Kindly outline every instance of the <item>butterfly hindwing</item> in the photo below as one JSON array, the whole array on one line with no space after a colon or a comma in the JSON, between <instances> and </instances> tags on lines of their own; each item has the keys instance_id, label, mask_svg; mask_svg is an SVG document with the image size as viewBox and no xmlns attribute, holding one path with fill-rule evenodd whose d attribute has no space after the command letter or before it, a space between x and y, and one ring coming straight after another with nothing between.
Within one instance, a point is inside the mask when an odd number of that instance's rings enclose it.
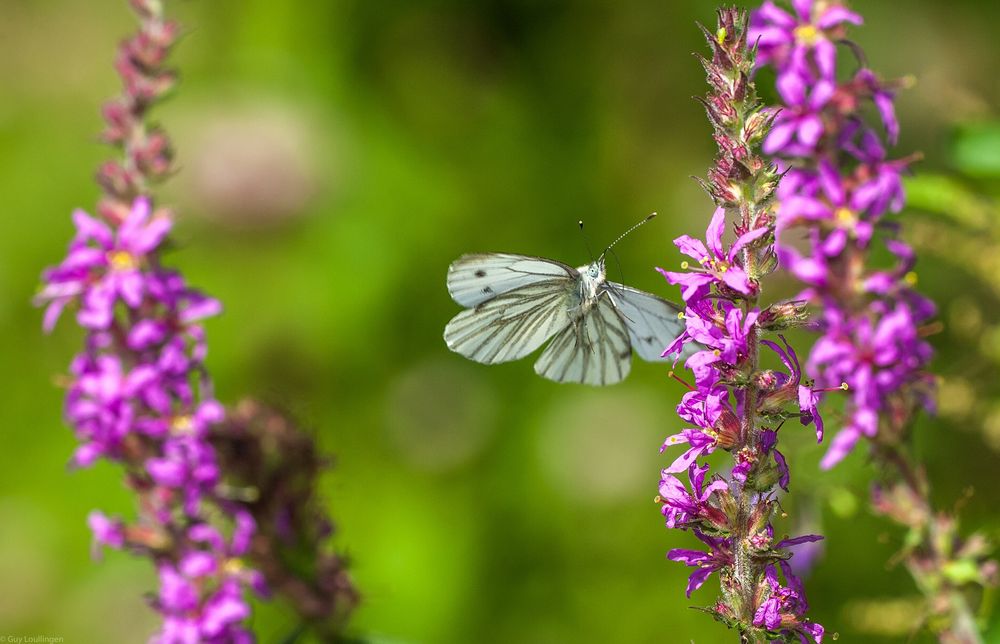
<instances>
[{"instance_id":1,"label":"butterfly hindwing","mask_svg":"<svg viewBox=\"0 0 1000 644\"><path fill-rule=\"evenodd\" d=\"M618 283L608 282L605 292L611 299L624 320L629 332L632 347L641 358L648 361L657 361L669 359L661 357L663 352L685 329L684 321L677 316L682 311L679 307L654 295Z\"/></svg>"},{"instance_id":2,"label":"butterfly hindwing","mask_svg":"<svg viewBox=\"0 0 1000 644\"><path fill-rule=\"evenodd\" d=\"M624 321L608 297L600 297L593 307L555 336L535 364L535 372L546 378L559 382L573 382L592 385L609 385L621 381L629 373L632 355L628 330Z\"/></svg>"},{"instance_id":3,"label":"butterfly hindwing","mask_svg":"<svg viewBox=\"0 0 1000 644\"><path fill-rule=\"evenodd\" d=\"M497 296L529 285L556 280L564 280L568 283L575 281L579 274L574 268L556 261L535 257L513 254L497 253L465 254L450 265L447 278L448 291L457 303L466 307L473 307Z\"/></svg>"},{"instance_id":4,"label":"butterfly hindwing","mask_svg":"<svg viewBox=\"0 0 1000 644\"><path fill-rule=\"evenodd\" d=\"M568 302L573 295L573 281L546 280L518 288L496 296L458 314L446 326L444 338L449 348L474 361L489 364L511 361L524 357L536 350L547 340L569 325Z\"/></svg>"}]
</instances>

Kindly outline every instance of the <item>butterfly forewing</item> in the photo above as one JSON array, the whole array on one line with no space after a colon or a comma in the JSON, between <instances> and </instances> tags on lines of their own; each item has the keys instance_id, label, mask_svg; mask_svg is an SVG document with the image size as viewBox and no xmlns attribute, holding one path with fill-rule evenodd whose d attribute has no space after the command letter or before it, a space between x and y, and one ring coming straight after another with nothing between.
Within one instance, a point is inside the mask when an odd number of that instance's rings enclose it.
<instances>
[{"instance_id":1,"label":"butterfly forewing","mask_svg":"<svg viewBox=\"0 0 1000 644\"><path fill-rule=\"evenodd\" d=\"M631 364L631 352L629 334L624 321L608 298L602 296L595 305L580 318L561 331L545 349L535 365L535 372L544 377L559 382L573 382L592 385L609 385L621 381L629 372Z\"/></svg>"},{"instance_id":2,"label":"butterfly forewing","mask_svg":"<svg viewBox=\"0 0 1000 644\"><path fill-rule=\"evenodd\" d=\"M448 290L454 300L459 304L466 307L473 307L494 297L529 285L556 280L563 280L569 284L579 277L576 269L562 263L541 258L514 254L494 253L464 255L450 265L448 273L447 282Z\"/></svg>"},{"instance_id":3,"label":"butterfly forewing","mask_svg":"<svg viewBox=\"0 0 1000 644\"><path fill-rule=\"evenodd\" d=\"M685 329L684 322L677 316L681 309L675 305L654 295L618 283L608 282L605 293L610 297L628 328L632 348L643 360L654 361L669 359L661 357L663 352Z\"/></svg>"},{"instance_id":4,"label":"butterfly forewing","mask_svg":"<svg viewBox=\"0 0 1000 644\"><path fill-rule=\"evenodd\" d=\"M572 281L546 280L516 289L494 297L458 314L446 326L444 337L449 348L474 361L491 364L515 360L526 356L536 350L547 340L569 324L568 309L570 299L574 296Z\"/></svg>"}]
</instances>

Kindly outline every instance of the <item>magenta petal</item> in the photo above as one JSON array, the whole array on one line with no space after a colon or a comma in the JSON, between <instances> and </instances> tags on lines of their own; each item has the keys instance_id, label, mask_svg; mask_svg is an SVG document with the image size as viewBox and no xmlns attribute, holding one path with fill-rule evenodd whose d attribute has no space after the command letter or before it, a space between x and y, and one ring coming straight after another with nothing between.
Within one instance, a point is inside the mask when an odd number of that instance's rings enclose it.
<instances>
[{"instance_id":1,"label":"magenta petal","mask_svg":"<svg viewBox=\"0 0 1000 644\"><path fill-rule=\"evenodd\" d=\"M722 246L722 240L725 230L725 208L719 207L714 212L706 232L706 242L709 248L714 252L715 256L720 258L725 256Z\"/></svg>"},{"instance_id":2,"label":"magenta petal","mask_svg":"<svg viewBox=\"0 0 1000 644\"><path fill-rule=\"evenodd\" d=\"M71 250L60 266L60 270L85 269L103 269L107 266L106 253L104 250L87 246L81 246Z\"/></svg>"},{"instance_id":3,"label":"magenta petal","mask_svg":"<svg viewBox=\"0 0 1000 644\"><path fill-rule=\"evenodd\" d=\"M141 273L133 270L121 273L119 277L119 290L123 299L128 306L134 309L139 307L142 302L144 287L144 281Z\"/></svg>"},{"instance_id":4,"label":"magenta petal","mask_svg":"<svg viewBox=\"0 0 1000 644\"><path fill-rule=\"evenodd\" d=\"M43 329L45 333L50 333L54 328L61 314L69 300L63 299L61 300L53 300L46 309L43 318Z\"/></svg>"},{"instance_id":5,"label":"magenta petal","mask_svg":"<svg viewBox=\"0 0 1000 644\"><path fill-rule=\"evenodd\" d=\"M147 254L154 250L163 240L172 228L172 221L165 217L157 217L146 226L136 232L135 236L128 240L128 247L134 254L139 255Z\"/></svg>"},{"instance_id":6,"label":"magenta petal","mask_svg":"<svg viewBox=\"0 0 1000 644\"><path fill-rule=\"evenodd\" d=\"M829 159L823 158L818 165L818 175L820 183L824 191L834 205L841 205L846 203L845 190L842 177L837 169Z\"/></svg>"},{"instance_id":7,"label":"magenta petal","mask_svg":"<svg viewBox=\"0 0 1000 644\"><path fill-rule=\"evenodd\" d=\"M748 42L756 44L762 49L784 44L793 41L793 36L786 30L779 27L766 26L764 27L751 29L748 33ZM757 64L760 64L760 59Z\"/></svg>"},{"instance_id":8,"label":"magenta petal","mask_svg":"<svg viewBox=\"0 0 1000 644\"><path fill-rule=\"evenodd\" d=\"M186 324L219 314L222 310L222 306L220 301L216 299L208 297L201 297L191 303L183 310L179 316L180 321Z\"/></svg>"},{"instance_id":9,"label":"magenta petal","mask_svg":"<svg viewBox=\"0 0 1000 644\"><path fill-rule=\"evenodd\" d=\"M146 469L150 476L156 483L167 487L178 488L182 486L186 478L186 469L182 464L161 458L149 459L146 463Z\"/></svg>"},{"instance_id":10,"label":"magenta petal","mask_svg":"<svg viewBox=\"0 0 1000 644\"><path fill-rule=\"evenodd\" d=\"M812 7L814 0L791 0L791 3L800 21L806 23L811 23Z\"/></svg>"},{"instance_id":11,"label":"magenta petal","mask_svg":"<svg viewBox=\"0 0 1000 644\"><path fill-rule=\"evenodd\" d=\"M811 92L808 103L811 109L817 111L824 107L830 100L833 96L836 90L836 85L833 81L822 79L815 83Z\"/></svg>"},{"instance_id":12,"label":"magenta petal","mask_svg":"<svg viewBox=\"0 0 1000 644\"><path fill-rule=\"evenodd\" d=\"M754 18L769 21L790 31L796 26L796 22L795 18L785 11L777 6L772 0L766 0L754 13Z\"/></svg>"},{"instance_id":13,"label":"magenta petal","mask_svg":"<svg viewBox=\"0 0 1000 644\"><path fill-rule=\"evenodd\" d=\"M773 154L780 151L791 141L796 129L796 124L794 121L786 120L782 122L776 122L771 131L766 138L761 149L767 154Z\"/></svg>"},{"instance_id":14,"label":"magenta petal","mask_svg":"<svg viewBox=\"0 0 1000 644\"><path fill-rule=\"evenodd\" d=\"M807 90L806 80L797 74L791 73L787 73L778 77L776 83L777 89L784 103L790 106L801 106L806 102Z\"/></svg>"},{"instance_id":15,"label":"magenta petal","mask_svg":"<svg viewBox=\"0 0 1000 644\"><path fill-rule=\"evenodd\" d=\"M87 214L85 211L77 209L72 214L72 218L78 233L78 239L85 240L93 240L105 248L110 248L113 243L113 235L108 226Z\"/></svg>"},{"instance_id":16,"label":"magenta petal","mask_svg":"<svg viewBox=\"0 0 1000 644\"><path fill-rule=\"evenodd\" d=\"M785 539L775 544L775 548L787 548L791 546L807 543L817 542L823 540L823 536L815 534L809 534L807 535L803 535L798 537Z\"/></svg>"},{"instance_id":17,"label":"magenta petal","mask_svg":"<svg viewBox=\"0 0 1000 644\"><path fill-rule=\"evenodd\" d=\"M750 294L753 290L746 273L740 268L736 266L731 266L722 276L724 283L734 290L744 294Z\"/></svg>"},{"instance_id":18,"label":"magenta petal","mask_svg":"<svg viewBox=\"0 0 1000 644\"><path fill-rule=\"evenodd\" d=\"M709 560L709 556L705 552L694 550L677 548L671 550L666 554L669 560L691 566L697 566Z\"/></svg>"},{"instance_id":19,"label":"magenta petal","mask_svg":"<svg viewBox=\"0 0 1000 644\"><path fill-rule=\"evenodd\" d=\"M894 104L891 96L883 93L875 93L873 100L879 112L887 132L887 137L890 144L893 145L897 142L899 133L899 127L895 112Z\"/></svg>"},{"instance_id":20,"label":"magenta petal","mask_svg":"<svg viewBox=\"0 0 1000 644\"><path fill-rule=\"evenodd\" d=\"M701 587L714 570L713 568L700 568L690 575L686 590L686 595L689 599L693 591Z\"/></svg>"},{"instance_id":21,"label":"magenta petal","mask_svg":"<svg viewBox=\"0 0 1000 644\"><path fill-rule=\"evenodd\" d=\"M709 257L709 253L703 242L687 235L682 235L674 240L674 243L681 252L699 262L703 261Z\"/></svg>"},{"instance_id":22,"label":"magenta petal","mask_svg":"<svg viewBox=\"0 0 1000 644\"><path fill-rule=\"evenodd\" d=\"M217 563L214 556L211 553L203 551L198 551L187 554L183 557L179 566L182 573L187 577L192 578L203 577L211 574L215 572L217 568Z\"/></svg>"},{"instance_id":23,"label":"magenta petal","mask_svg":"<svg viewBox=\"0 0 1000 644\"><path fill-rule=\"evenodd\" d=\"M699 455L705 450L702 448L696 448L692 447L676 458L672 464L663 470L664 473L674 474L686 471L696 460Z\"/></svg>"},{"instance_id":24,"label":"magenta petal","mask_svg":"<svg viewBox=\"0 0 1000 644\"><path fill-rule=\"evenodd\" d=\"M791 197L786 199L782 206L782 212L780 218L787 220L792 219L822 220L832 218L833 213L828 205L821 200L807 197Z\"/></svg>"},{"instance_id":25,"label":"magenta petal","mask_svg":"<svg viewBox=\"0 0 1000 644\"><path fill-rule=\"evenodd\" d=\"M91 466L103 452L103 449L95 443L85 443L76 449L71 460L72 465L83 468Z\"/></svg>"},{"instance_id":26,"label":"magenta petal","mask_svg":"<svg viewBox=\"0 0 1000 644\"><path fill-rule=\"evenodd\" d=\"M151 205L149 199L145 197L137 197L134 202L129 214L123 221L118 230L118 236L120 240L128 240L137 235L139 230L144 226L150 215L151 211Z\"/></svg>"},{"instance_id":27,"label":"magenta petal","mask_svg":"<svg viewBox=\"0 0 1000 644\"><path fill-rule=\"evenodd\" d=\"M730 261L733 261L739 251L743 249L748 244L766 235L770 229L769 227L763 227L748 232L740 236L734 244L729 253L728 257Z\"/></svg>"},{"instance_id":28,"label":"magenta petal","mask_svg":"<svg viewBox=\"0 0 1000 644\"><path fill-rule=\"evenodd\" d=\"M786 459L782 453L775 449L773 452L775 462L779 475L779 479L778 483L781 488L787 492L790 481L790 474Z\"/></svg>"},{"instance_id":29,"label":"magenta petal","mask_svg":"<svg viewBox=\"0 0 1000 644\"><path fill-rule=\"evenodd\" d=\"M829 469L841 461L851 450L860 438L860 433L849 427L842 430L836 435L832 441L829 449L822 459L820 465L822 469Z\"/></svg>"},{"instance_id":30,"label":"magenta petal","mask_svg":"<svg viewBox=\"0 0 1000 644\"><path fill-rule=\"evenodd\" d=\"M161 322L148 319L143 319L136 323L129 333L127 339L127 343L128 347L134 350L141 350L159 343L165 339L167 332L166 326Z\"/></svg>"},{"instance_id":31,"label":"magenta petal","mask_svg":"<svg viewBox=\"0 0 1000 644\"><path fill-rule=\"evenodd\" d=\"M820 117L815 115L810 115L802 118L799 123L798 128L798 139L802 144L811 148L816 146L823 134L823 123Z\"/></svg>"},{"instance_id":32,"label":"magenta petal","mask_svg":"<svg viewBox=\"0 0 1000 644\"><path fill-rule=\"evenodd\" d=\"M834 79L836 75L836 49L833 43L825 39L820 39L814 47L814 56L822 78L827 79Z\"/></svg>"},{"instance_id":33,"label":"magenta petal","mask_svg":"<svg viewBox=\"0 0 1000 644\"><path fill-rule=\"evenodd\" d=\"M245 619L250 613L249 607L237 596L224 596L209 603L206 607L205 613L202 619L202 629L206 635L213 638L222 634L229 625L237 623ZM233 641L227 637L225 641Z\"/></svg>"},{"instance_id":34,"label":"magenta petal","mask_svg":"<svg viewBox=\"0 0 1000 644\"><path fill-rule=\"evenodd\" d=\"M817 26L822 29L828 29L841 23L846 22L856 25L863 25L863 18L858 14L849 10L842 6L832 5L823 12L816 22Z\"/></svg>"}]
</instances>

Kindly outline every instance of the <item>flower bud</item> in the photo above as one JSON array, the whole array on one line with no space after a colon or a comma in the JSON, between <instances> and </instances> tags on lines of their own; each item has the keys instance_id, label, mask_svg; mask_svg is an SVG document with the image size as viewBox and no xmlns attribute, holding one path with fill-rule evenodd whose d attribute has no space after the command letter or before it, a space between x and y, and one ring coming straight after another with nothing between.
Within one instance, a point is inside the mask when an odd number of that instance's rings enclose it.
<instances>
[{"instance_id":1,"label":"flower bud","mask_svg":"<svg viewBox=\"0 0 1000 644\"><path fill-rule=\"evenodd\" d=\"M142 173L153 178L161 178L170 172L173 156L169 138L160 130L154 130L147 135L145 140L138 143L130 150L134 164Z\"/></svg>"},{"instance_id":2,"label":"flower bud","mask_svg":"<svg viewBox=\"0 0 1000 644\"><path fill-rule=\"evenodd\" d=\"M763 330L770 331L777 331L804 326L809 320L809 315L807 311L807 302L803 300L791 300L773 304L763 311L758 319L758 323Z\"/></svg>"},{"instance_id":3,"label":"flower bud","mask_svg":"<svg viewBox=\"0 0 1000 644\"><path fill-rule=\"evenodd\" d=\"M96 180L106 193L122 200L131 201L137 193L137 181L135 175L120 164L113 161L108 161L101 165L96 176Z\"/></svg>"},{"instance_id":4,"label":"flower bud","mask_svg":"<svg viewBox=\"0 0 1000 644\"><path fill-rule=\"evenodd\" d=\"M132 121L131 114L126 104L119 99L106 102L102 108L102 113L106 126L101 136L103 141L110 144L122 144L127 137L132 125Z\"/></svg>"}]
</instances>

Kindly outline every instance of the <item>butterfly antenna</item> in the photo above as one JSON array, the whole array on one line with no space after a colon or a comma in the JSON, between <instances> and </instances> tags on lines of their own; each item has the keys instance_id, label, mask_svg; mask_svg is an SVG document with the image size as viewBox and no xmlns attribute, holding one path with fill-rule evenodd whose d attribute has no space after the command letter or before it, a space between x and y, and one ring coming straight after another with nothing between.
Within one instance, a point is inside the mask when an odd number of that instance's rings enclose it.
<instances>
[{"instance_id":1,"label":"butterfly antenna","mask_svg":"<svg viewBox=\"0 0 1000 644\"><path fill-rule=\"evenodd\" d=\"M579 220L578 223L579 228L584 238L585 245L591 260L591 262L595 261L594 256L590 242L589 238L584 228L584 224L583 220Z\"/></svg>"},{"instance_id":2,"label":"butterfly antenna","mask_svg":"<svg viewBox=\"0 0 1000 644\"><path fill-rule=\"evenodd\" d=\"M602 252L601 257L604 257L615 245L632 232L641 226L647 223L657 216L657 213L653 212L642 220L632 226L623 233L616 239Z\"/></svg>"}]
</instances>

